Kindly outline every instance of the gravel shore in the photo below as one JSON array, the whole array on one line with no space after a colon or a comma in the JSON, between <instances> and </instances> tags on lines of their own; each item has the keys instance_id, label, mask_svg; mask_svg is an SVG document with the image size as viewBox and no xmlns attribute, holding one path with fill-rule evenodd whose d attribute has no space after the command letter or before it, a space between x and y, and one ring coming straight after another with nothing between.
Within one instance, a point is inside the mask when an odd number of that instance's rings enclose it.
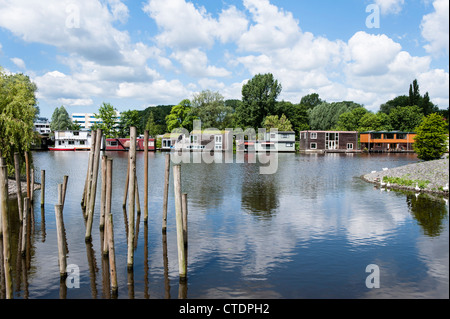
<instances>
[{"instance_id":1,"label":"gravel shore","mask_svg":"<svg viewBox=\"0 0 450 319\"><path fill-rule=\"evenodd\" d=\"M11 197L16 197L17 195L17 188L15 179L8 179L8 196ZM26 193L27 191L27 185L26 181L21 181L21 185L22 193ZM35 183L34 186L34 190L40 189L40 184Z\"/></svg>"},{"instance_id":2,"label":"gravel shore","mask_svg":"<svg viewBox=\"0 0 450 319\"><path fill-rule=\"evenodd\" d=\"M364 175L362 179L368 182L379 184L383 177L387 176L390 177L399 177L410 180L414 180L429 181L428 185L420 191L425 192L443 194L449 195L448 191L442 191L443 187L448 186L449 180L449 158L417 163L376 172ZM415 190L415 185L411 187L391 184L391 188L397 188Z\"/></svg>"}]
</instances>

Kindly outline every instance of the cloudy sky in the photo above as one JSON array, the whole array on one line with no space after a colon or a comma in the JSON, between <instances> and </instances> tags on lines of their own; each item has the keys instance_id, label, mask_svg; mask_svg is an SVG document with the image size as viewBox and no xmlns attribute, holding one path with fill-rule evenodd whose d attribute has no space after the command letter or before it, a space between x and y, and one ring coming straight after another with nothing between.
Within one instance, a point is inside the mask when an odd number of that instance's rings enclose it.
<instances>
[{"instance_id":1,"label":"cloudy sky","mask_svg":"<svg viewBox=\"0 0 450 319\"><path fill-rule=\"evenodd\" d=\"M120 111L162 104L175 104L199 91L207 89L220 92L226 99L241 99L241 85L258 73L272 73L283 86L280 98L297 104L303 95L316 92L328 102L350 100L363 104L369 109L377 111L380 104L398 95L407 94L410 83L417 77L423 95L427 90L434 103L445 109L449 104L449 0L315 0L189 0L0 0L0 64L6 72L21 72L29 75L38 87L38 99L42 117L50 117L56 107L64 105L70 112L96 112L102 102L110 102Z\"/></svg>"}]
</instances>

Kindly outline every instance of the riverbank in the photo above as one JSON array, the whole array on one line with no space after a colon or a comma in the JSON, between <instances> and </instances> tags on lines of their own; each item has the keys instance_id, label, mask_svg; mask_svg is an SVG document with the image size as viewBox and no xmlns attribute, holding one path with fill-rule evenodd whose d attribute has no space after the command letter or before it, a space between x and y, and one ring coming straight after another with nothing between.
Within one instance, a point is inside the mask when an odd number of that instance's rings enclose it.
<instances>
[{"instance_id":1,"label":"riverbank","mask_svg":"<svg viewBox=\"0 0 450 319\"><path fill-rule=\"evenodd\" d=\"M380 185L380 181L389 182L391 188L404 189L415 191L418 185L420 188L420 192L425 192L438 194L442 194L448 196L449 192L444 190L449 181L449 158L416 163L381 171L374 172L362 176L362 179L368 182Z\"/></svg>"},{"instance_id":2,"label":"riverbank","mask_svg":"<svg viewBox=\"0 0 450 319\"><path fill-rule=\"evenodd\" d=\"M17 185L15 179L8 179L8 196L11 197L16 197L17 195ZM22 193L26 193L27 191L27 185L26 181L21 181L21 189ZM34 186L34 190L36 190L40 189L40 184L39 184L35 182Z\"/></svg>"}]
</instances>

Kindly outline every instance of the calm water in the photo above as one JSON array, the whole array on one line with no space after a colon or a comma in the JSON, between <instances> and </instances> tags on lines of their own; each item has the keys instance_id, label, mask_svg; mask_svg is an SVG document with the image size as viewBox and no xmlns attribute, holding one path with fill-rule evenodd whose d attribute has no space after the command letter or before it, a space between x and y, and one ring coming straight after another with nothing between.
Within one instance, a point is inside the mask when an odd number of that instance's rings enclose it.
<instances>
[{"instance_id":1,"label":"calm water","mask_svg":"<svg viewBox=\"0 0 450 319\"><path fill-rule=\"evenodd\" d=\"M164 171L164 153L149 153L149 221L147 226L140 220L133 274L128 274L126 266L127 249L126 244L125 215L122 209L127 153L106 152L113 160L113 210L117 268L119 287L118 298L177 298L181 291L189 298L449 298L449 239L448 204L441 198L397 192L380 191L358 177L373 170L417 162L415 155L343 155L337 154L319 155L279 154L277 174L259 175L259 163L209 164L182 164L182 190L188 193L189 225L188 280L186 288L179 285L173 193L173 185L170 186L167 236L163 238L161 230ZM46 202L43 212L40 206L40 191L35 191L34 219L30 253L25 259L17 254L19 227L16 216L12 218L13 232L12 245L15 298L110 298L104 262L100 248L99 213L99 186L91 245L84 242L85 224L80 206L88 158L88 152L34 152L37 182L42 168L46 170ZM69 176L64 214L68 251L67 264L78 265L80 273L80 288L65 289L60 285L54 208L57 198L57 184L62 183L64 174ZM366 267L374 263L380 268L380 289L366 288ZM141 206L143 211L143 152L136 157ZM15 213L18 204L16 199L10 201L10 207Z\"/></svg>"}]
</instances>

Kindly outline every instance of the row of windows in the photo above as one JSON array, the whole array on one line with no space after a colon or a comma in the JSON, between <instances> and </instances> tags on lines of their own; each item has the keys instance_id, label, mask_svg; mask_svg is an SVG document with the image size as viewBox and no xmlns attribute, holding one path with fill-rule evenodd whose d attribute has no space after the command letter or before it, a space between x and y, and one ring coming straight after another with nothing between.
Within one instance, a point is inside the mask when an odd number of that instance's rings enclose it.
<instances>
[{"instance_id":1,"label":"row of windows","mask_svg":"<svg viewBox=\"0 0 450 319\"><path fill-rule=\"evenodd\" d=\"M317 143L313 143L315 142L311 143L310 144L310 149L315 150L317 149ZM347 149L349 150L353 150L353 143L347 143Z\"/></svg>"},{"instance_id":2,"label":"row of windows","mask_svg":"<svg viewBox=\"0 0 450 319\"><path fill-rule=\"evenodd\" d=\"M70 141L69 139L68 144L69 145L75 145L75 141ZM85 141L84 140L80 140L82 141L79 141L79 145L85 145ZM65 143L65 141L58 141L58 145L64 145Z\"/></svg>"}]
</instances>

